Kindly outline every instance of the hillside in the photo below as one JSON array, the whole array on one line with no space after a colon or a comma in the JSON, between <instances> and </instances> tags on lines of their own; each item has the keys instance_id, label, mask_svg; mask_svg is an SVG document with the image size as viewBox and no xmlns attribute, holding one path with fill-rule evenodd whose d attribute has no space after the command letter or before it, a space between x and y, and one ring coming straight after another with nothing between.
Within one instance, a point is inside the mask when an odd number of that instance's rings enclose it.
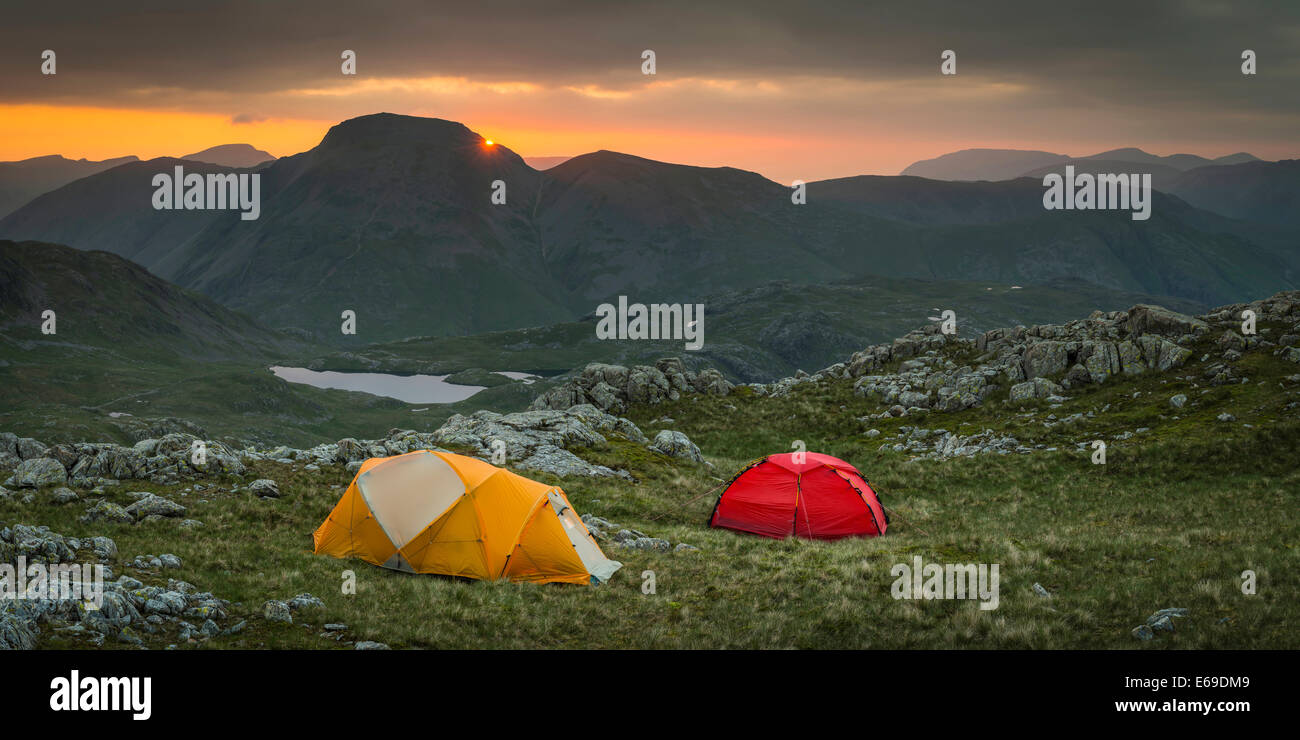
<instances>
[{"instance_id":1,"label":"hillside","mask_svg":"<svg viewBox=\"0 0 1300 740\"><path fill-rule=\"evenodd\" d=\"M961 318L961 331L966 335L999 326L1059 321L1098 308L1113 309L1143 302L1155 302L1192 312L1204 307L1190 301L1114 291L1077 280L1057 280L1044 285L1023 285L872 277L824 282L813 292L804 285L783 280L705 298L705 345L698 351L684 353L682 341L604 341L596 339L594 315L576 322L462 337L429 337L379 344L353 351L332 353L312 359L308 367L320 370L442 374L473 368L521 371L550 376L567 373L588 363L649 364L663 356L681 355L692 366L710 365L741 382L764 381L829 364L857 348L905 333L944 309L954 310Z\"/></svg>"},{"instance_id":2,"label":"hillside","mask_svg":"<svg viewBox=\"0 0 1300 740\"><path fill-rule=\"evenodd\" d=\"M1147 305L1082 317L1061 324L990 330L971 340L922 330L862 350L827 369L759 386L739 386L626 402L622 421L589 406L455 419L428 433L399 428L377 438L346 438L302 450L269 444L218 448L220 465L191 466L181 459L193 437L181 431L128 448L101 444L47 447L37 440L0 435L0 462L20 470L0 490L0 552L110 565L125 578L112 588L115 611L64 630L77 616L38 604L0 605L0 638L28 648L353 649L370 640L395 648L885 649L1294 649L1300 575L1290 564L1300 529L1296 493L1300 488L1300 291L1189 316ZM512 434L506 466L564 490L605 552L624 566L602 587L544 586L401 573L311 554L309 534L324 520L364 458L435 446L482 457L502 433ZM891 515L884 537L829 541L773 540L706 526L721 483L760 456L790 450L794 439L862 469ZM994 610L972 600L900 600L891 589L896 564L997 563L1001 579ZM628 392L655 378L598 366L583 374L625 378ZM364 598L338 596L338 573L354 569ZM672 455L647 440L674 431L689 437ZM1258 335L1240 336L1240 311L1258 312ZM1258 590L1243 590L1242 571L1258 574ZM655 574L655 592L642 591L646 570ZM1095 442L1106 443L1106 461L1097 463Z\"/></svg>"},{"instance_id":3,"label":"hillside","mask_svg":"<svg viewBox=\"0 0 1300 740\"><path fill-rule=\"evenodd\" d=\"M73 160L57 155L50 155L12 162L0 162L0 219L42 194L56 189L72 181L128 163L138 161L137 157L129 156L94 162L85 159Z\"/></svg>"},{"instance_id":4,"label":"hillside","mask_svg":"<svg viewBox=\"0 0 1300 740\"><path fill-rule=\"evenodd\" d=\"M417 417L409 404L366 394L324 390L283 382L266 369L273 364L300 364L327 349L298 335L279 332L195 293L175 287L116 255L41 243L0 241L0 429L38 429L50 441L69 441L85 436L128 441L140 427L173 426L175 416L192 420L218 437L308 442L331 434L344 424L379 432ZM520 384L508 384L433 413L428 423L439 423L451 414L495 404L523 406L531 398ZM41 334L42 312L55 310L57 334Z\"/></svg>"},{"instance_id":5,"label":"hillside","mask_svg":"<svg viewBox=\"0 0 1300 740\"><path fill-rule=\"evenodd\" d=\"M176 360L207 360L237 356L253 360L268 359L311 346L296 337L276 332L205 297L163 281L132 262L107 252L76 250L54 243L0 241L0 330L7 347L28 350L40 347L63 348L70 352L100 352L161 362ZM41 333L41 315L44 310L55 310L57 334L48 335Z\"/></svg>"},{"instance_id":6,"label":"hillside","mask_svg":"<svg viewBox=\"0 0 1300 740\"><path fill-rule=\"evenodd\" d=\"M1296 214L1300 212L1300 159L1275 162L1253 162L1229 166L1204 167L1185 172L1170 185L1169 191L1196 207L1237 219L1295 230L1300 227Z\"/></svg>"}]
</instances>

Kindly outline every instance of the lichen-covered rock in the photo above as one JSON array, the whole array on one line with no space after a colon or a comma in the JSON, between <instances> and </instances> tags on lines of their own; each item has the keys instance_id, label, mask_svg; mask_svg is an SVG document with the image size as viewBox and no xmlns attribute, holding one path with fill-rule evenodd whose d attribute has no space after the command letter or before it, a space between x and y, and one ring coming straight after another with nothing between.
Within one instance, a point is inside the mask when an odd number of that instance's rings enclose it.
<instances>
[{"instance_id":1,"label":"lichen-covered rock","mask_svg":"<svg viewBox=\"0 0 1300 740\"><path fill-rule=\"evenodd\" d=\"M725 396L731 393L734 387L721 372L713 368L707 368L700 371L696 376L694 386L697 392L704 394L719 396Z\"/></svg>"},{"instance_id":2,"label":"lichen-covered rock","mask_svg":"<svg viewBox=\"0 0 1300 740\"><path fill-rule=\"evenodd\" d=\"M1030 345L1025 351L1022 361L1022 368L1027 379L1057 375L1065 372L1068 366L1069 355L1065 343L1050 340L1037 342Z\"/></svg>"},{"instance_id":3,"label":"lichen-covered rock","mask_svg":"<svg viewBox=\"0 0 1300 740\"><path fill-rule=\"evenodd\" d=\"M1044 378L1039 377L1010 387L1010 401L1023 401L1033 399L1040 399L1059 394L1062 390L1060 386Z\"/></svg>"},{"instance_id":4,"label":"lichen-covered rock","mask_svg":"<svg viewBox=\"0 0 1300 740\"><path fill-rule=\"evenodd\" d=\"M39 630L35 620L18 614L16 608L10 606L15 602L7 601L0 601L0 650L32 650L36 648Z\"/></svg>"},{"instance_id":5,"label":"lichen-covered rock","mask_svg":"<svg viewBox=\"0 0 1300 740\"><path fill-rule=\"evenodd\" d=\"M1175 343L1157 336L1148 335L1140 337L1137 341L1147 365L1150 369L1162 372L1182 366L1191 355L1191 351Z\"/></svg>"},{"instance_id":6,"label":"lichen-covered rock","mask_svg":"<svg viewBox=\"0 0 1300 740\"><path fill-rule=\"evenodd\" d=\"M79 500L78 494L66 487L59 487L50 492L50 498L53 503L62 504L72 503Z\"/></svg>"},{"instance_id":7,"label":"lichen-covered rock","mask_svg":"<svg viewBox=\"0 0 1300 740\"><path fill-rule=\"evenodd\" d=\"M286 602L291 611L298 611L303 609L316 608L325 608L325 602L309 593L303 593L295 596Z\"/></svg>"},{"instance_id":8,"label":"lichen-covered rock","mask_svg":"<svg viewBox=\"0 0 1300 740\"><path fill-rule=\"evenodd\" d=\"M44 456L47 450L47 446L37 440L30 438L17 438L15 445L16 453L22 460L29 460L39 458Z\"/></svg>"},{"instance_id":9,"label":"lichen-covered rock","mask_svg":"<svg viewBox=\"0 0 1300 740\"><path fill-rule=\"evenodd\" d=\"M16 468L13 475L13 485L20 488L40 488L48 486L61 486L67 482L67 472L63 465L53 458L38 457L23 460Z\"/></svg>"},{"instance_id":10,"label":"lichen-covered rock","mask_svg":"<svg viewBox=\"0 0 1300 740\"><path fill-rule=\"evenodd\" d=\"M365 447L357 440L353 438L344 438L337 441L337 454L336 458L337 462L347 463L354 462L363 462L369 455Z\"/></svg>"},{"instance_id":11,"label":"lichen-covered rock","mask_svg":"<svg viewBox=\"0 0 1300 740\"><path fill-rule=\"evenodd\" d=\"M645 437L632 422L606 414L592 406L583 404L566 410L534 410L508 414L481 411L469 416L455 415L430 436L439 444L469 447L486 460L491 458L498 442L503 448L506 460L526 469L549 472L559 475L608 476L627 475L606 467L586 462L570 450L605 445L608 435L620 436L643 445Z\"/></svg>"},{"instance_id":12,"label":"lichen-covered rock","mask_svg":"<svg viewBox=\"0 0 1300 740\"><path fill-rule=\"evenodd\" d=\"M99 500L91 504L80 518L81 523L107 522L111 523L130 524L135 522L133 515L120 505L104 500Z\"/></svg>"},{"instance_id":13,"label":"lichen-covered rock","mask_svg":"<svg viewBox=\"0 0 1300 740\"><path fill-rule=\"evenodd\" d=\"M653 365L639 365L631 367L601 363L591 363L569 380L546 391L535 399L530 408L534 410L566 410L576 405L589 404L604 412L621 413L631 404L653 405L679 399L683 394L694 393L717 395L728 395L734 387L718 370L708 367L697 374L687 369L681 358L662 358Z\"/></svg>"},{"instance_id":14,"label":"lichen-covered rock","mask_svg":"<svg viewBox=\"0 0 1300 740\"><path fill-rule=\"evenodd\" d=\"M1139 304L1129 309L1125 323L1128 332L1135 336L1149 333L1168 336L1180 336L1184 334L1198 335L1209 331L1209 326L1205 321L1158 306Z\"/></svg>"},{"instance_id":15,"label":"lichen-covered rock","mask_svg":"<svg viewBox=\"0 0 1300 740\"><path fill-rule=\"evenodd\" d=\"M1111 377L1119 373L1121 369L1121 362L1118 348L1114 342L1107 341L1095 342L1090 341L1084 343L1080 351L1085 357L1083 363L1093 383L1103 383Z\"/></svg>"},{"instance_id":16,"label":"lichen-covered rock","mask_svg":"<svg viewBox=\"0 0 1300 740\"><path fill-rule=\"evenodd\" d=\"M1128 375L1136 375L1144 373L1147 368L1143 360L1141 351L1138 345L1130 340L1124 340L1117 345L1122 373Z\"/></svg>"},{"instance_id":17,"label":"lichen-covered rock","mask_svg":"<svg viewBox=\"0 0 1300 740\"><path fill-rule=\"evenodd\" d=\"M279 498L281 494L276 481L269 479L258 479L249 484L248 492L260 498Z\"/></svg>"},{"instance_id":18,"label":"lichen-covered rock","mask_svg":"<svg viewBox=\"0 0 1300 740\"><path fill-rule=\"evenodd\" d=\"M186 507L171 500L151 493L147 493L135 502L126 507L125 511L138 521L153 516L168 518L180 518L187 512Z\"/></svg>"},{"instance_id":19,"label":"lichen-covered rock","mask_svg":"<svg viewBox=\"0 0 1300 740\"><path fill-rule=\"evenodd\" d=\"M704 462L703 457L698 447L683 432L672 430L663 430L656 435L649 448L674 458L687 460L693 462Z\"/></svg>"},{"instance_id":20,"label":"lichen-covered rock","mask_svg":"<svg viewBox=\"0 0 1300 740\"><path fill-rule=\"evenodd\" d=\"M290 608L286 602L278 600L267 600L263 606L263 616L268 622L292 624L293 619Z\"/></svg>"}]
</instances>

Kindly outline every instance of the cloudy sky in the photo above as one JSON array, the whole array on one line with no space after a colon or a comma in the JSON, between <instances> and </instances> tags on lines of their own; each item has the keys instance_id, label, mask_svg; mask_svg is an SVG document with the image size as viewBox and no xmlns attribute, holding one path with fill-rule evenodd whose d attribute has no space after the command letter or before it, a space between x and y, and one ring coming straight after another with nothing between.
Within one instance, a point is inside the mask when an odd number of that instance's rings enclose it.
<instances>
[{"instance_id":1,"label":"cloudy sky","mask_svg":"<svg viewBox=\"0 0 1300 740\"><path fill-rule=\"evenodd\" d=\"M915 160L969 147L1040 149L1077 156L1129 145L1159 154L1189 152L1213 157L1245 150L1268 159L1300 157L1300 2L1137 1L1115 2L864 2L673 0L474 2L323 0L312 2L29 2L3 11L0 26L0 161L56 153L75 158L180 155L221 143L246 142L280 156L309 149L339 120L379 111L452 118L526 156L571 155L605 148L668 161L746 168L783 182L863 174L894 174ZM946 48L957 52L957 75L940 75L940 55ZM1258 54L1258 75L1241 75L1241 52L1249 48ZM57 75L41 75L41 53L49 48L57 53ZM342 50L357 52L357 76L340 74ZM657 52L657 75L640 72L644 49Z\"/></svg>"}]
</instances>

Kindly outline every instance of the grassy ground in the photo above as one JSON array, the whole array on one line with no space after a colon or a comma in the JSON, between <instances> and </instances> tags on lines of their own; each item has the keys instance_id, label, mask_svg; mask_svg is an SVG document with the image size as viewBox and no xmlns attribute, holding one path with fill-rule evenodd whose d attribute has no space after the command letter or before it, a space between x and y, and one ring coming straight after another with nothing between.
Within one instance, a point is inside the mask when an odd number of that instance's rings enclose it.
<instances>
[{"instance_id":1,"label":"grassy ground","mask_svg":"<svg viewBox=\"0 0 1300 740\"><path fill-rule=\"evenodd\" d=\"M123 558L172 552L184 559L183 569L141 579L161 583L169 574L241 604L234 612L251 620L244 633L207 642L208 648L337 648L317 635L323 622L346 622L349 639L371 639L412 648L1203 648L1300 648L1300 424L1286 404L1296 401L1293 365L1265 355L1249 355L1242 362L1250 383L1206 390L1171 375L1125 378L1078 393L1060 408L990 401L985 408L917 420L859 421L879 406L852 394L848 381L801 388L786 399L766 399L743 393L633 410L631 417L646 430L681 428L702 448L714 468L678 463L622 442L582 453L593 460L631 470L637 481L558 479L577 509L659 537L700 547L700 552L661 554L604 548L625 567L604 587L538 586L407 575L311 554L311 533L324 519L350 478L339 466L316 470L259 462L254 473L279 481L282 499L262 502L243 493L180 494L185 487L126 483L111 498L127 504L126 490L155 490L185 503L205 527L188 532L168 523L133 526L81 525L81 505L0 502L0 521L46 524L65 535L107 534L117 540ZM895 515L887 537L830 542L774 541L705 526L716 494L697 498L754 457L789 449L793 439L858 465ZM1000 606L983 612L976 601L895 600L890 567L919 555L928 563L998 563L1001 577ZM970 433L988 427L1058 450L944 461L917 460L878 447L903 423ZM261 602L305 591L325 599L324 613L305 616L310 625L270 625L259 618ZM1173 633L1140 643L1129 632L1155 609L1190 608ZM1107 465L1094 465L1073 443L1129 431L1147 425L1152 431L1110 445ZM1072 429L1042 426L1045 416L1101 410ZM1257 593L1243 594L1241 573L1256 573ZM356 595L340 593L348 569L356 575ZM1192 402L1176 412L1166 400L1180 391ZM643 572L655 573L656 594L642 593ZM1225 409L1239 418L1234 424L1214 420ZM1047 599L1032 592L1034 582L1052 592ZM48 647L77 646L46 636ZM1177 376L1199 375L1196 361ZM867 428L879 428L883 437L867 439ZM672 425L652 423L667 414Z\"/></svg>"}]
</instances>

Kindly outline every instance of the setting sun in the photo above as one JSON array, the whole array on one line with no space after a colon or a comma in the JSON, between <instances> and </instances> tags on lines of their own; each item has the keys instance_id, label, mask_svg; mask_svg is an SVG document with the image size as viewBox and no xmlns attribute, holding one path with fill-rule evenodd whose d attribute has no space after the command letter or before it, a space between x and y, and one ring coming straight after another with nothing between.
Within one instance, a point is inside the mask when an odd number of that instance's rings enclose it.
<instances>
[{"instance_id":1,"label":"setting sun","mask_svg":"<svg viewBox=\"0 0 1300 740\"><path fill-rule=\"evenodd\" d=\"M489 139L485 141L485 145L489 147L495 146L494 145L494 141Z\"/></svg>"}]
</instances>

